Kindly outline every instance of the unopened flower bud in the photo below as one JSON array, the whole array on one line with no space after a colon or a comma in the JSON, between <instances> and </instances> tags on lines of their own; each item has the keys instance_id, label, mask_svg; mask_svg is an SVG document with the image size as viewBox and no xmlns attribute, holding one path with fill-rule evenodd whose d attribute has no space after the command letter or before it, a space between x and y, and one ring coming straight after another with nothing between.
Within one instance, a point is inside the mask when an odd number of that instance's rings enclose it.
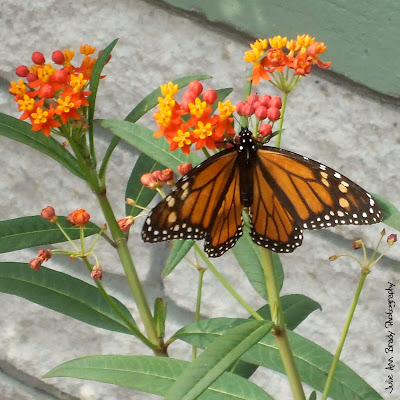
<instances>
[{"instance_id":1,"label":"unopened flower bud","mask_svg":"<svg viewBox=\"0 0 400 400\"><path fill-rule=\"evenodd\" d=\"M43 218L53 223L57 222L57 217L55 213L55 209L53 208L54 207L48 206L42 210L41 215Z\"/></svg>"},{"instance_id":2,"label":"unopened flower bud","mask_svg":"<svg viewBox=\"0 0 400 400\"><path fill-rule=\"evenodd\" d=\"M64 63L65 59L64 53L60 50L57 50L52 53L52 59L55 64L62 65Z\"/></svg>"},{"instance_id":3,"label":"unopened flower bud","mask_svg":"<svg viewBox=\"0 0 400 400\"><path fill-rule=\"evenodd\" d=\"M22 77L26 77L28 75L29 71L29 70L25 65L21 65L17 67L15 71L17 76Z\"/></svg>"},{"instance_id":4,"label":"unopened flower bud","mask_svg":"<svg viewBox=\"0 0 400 400\"><path fill-rule=\"evenodd\" d=\"M96 265L92 268L91 275L92 279L95 280L101 280L103 275L102 267L100 265Z\"/></svg>"},{"instance_id":5,"label":"unopened flower bud","mask_svg":"<svg viewBox=\"0 0 400 400\"><path fill-rule=\"evenodd\" d=\"M195 93L197 98L202 92L203 90L203 85L197 80L190 82L188 86L189 91L191 91Z\"/></svg>"},{"instance_id":6,"label":"unopened flower bud","mask_svg":"<svg viewBox=\"0 0 400 400\"><path fill-rule=\"evenodd\" d=\"M216 91L212 89L208 89L203 92L203 100L208 104L212 105L216 100L218 96Z\"/></svg>"},{"instance_id":7,"label":"unopened flower bud","mask_svg":"<svg viewBox=\"0 0 400 400\"><path fill-rule=\"evenodd\" d=\"M273 122L278 120L279 119L281 115L280 110L276 107L270 107L268 110L268 119Z\"/></svg>"},{"instance_id":8,"label":"unopened flower bud","mask_svg":"<svg viewBox=\"0 0 400 400\"><path fill-rule=\"evenodd\" d=\"M268 135L272 134L272 126L269 124L263 123L259 126L258 131L263 137L269 136Z\"/></svg>"},{"instance_id":9,"label":"unopened flower bud","mask_svg":"<svg viewBox=\"0 0 400 400\"><path fill-rule=\"evenodd\" d=\"M354 241L352 244L353 249L357 250L358 249L362 248L362 244L363 244L362 240L359 239L359 240Z\"/></svg>"},{"instance_id":10,"label":"unopened flower bud","mask_svg":"<svg viewBox=\"0 0 400 400\"><path fill-rule=\"evenodd\" d=\"M37 271L39 270L43 262L43 260L39 258L36 257L30 261L29 264L31 268Z\"/></svg>"},{"instance_id":11,"label":"unopened flower bud","mask_svg":"<svg viewBox=\"0 0 400 400\"><path fill-rule=\"evenodd\" d=\"M329 261L334 261L339 257L337 255L333 255L329 257Z\"/></svg>"},{"instance_id":12,"label":"unopened flower bud","mask_svg":"<svg viewBox=\"0 0 400 400\"><path fill-rule=\"evenodd\" d=\"M145 186L150 188L151 189L155 189L161 187L162 187L162 183L159 182L152 173L147 173L143 175L142 174L141 180L140 178L142 184Z\"/></svg>"},{"instance_id":13,"label":"unopened flower bud","mask_svg":"<svg viewBox=\"0 0 400 400\"><path fill-rule=\"evenodd\" d=\"M136 205L136 201L130 198L126 198L126 202L125 200L126 204L127 204L133 207L134 206Z\"/></svg>"},{"instance_id":14,"label":"unopened flower bud","mask_svg":"<svg viewBox=\"0 0 400 400\"><path fill-rule=\"evenodd\" d=\"M265 106L261 105L255 109L255 115L259 120L263 120L267 118L268 114L268 110Z\"/></svg>"},{"instance_id":15,"label":"unopened flower bud","mask_svg":"<svg viewBox=\"0 0 400 400\"><path fill-rule=\"evenodd\" d=\"M135 220L133 216L128 216L123 218L122 218L117 221L119 227L121 231L125 232L129 230L130 227L134 224Z\"/></svg>"},{"instance_id":16,"label":"unopened flower bud","mask_svg":"<svg viewBox=\"0 0 400 400\"><path fill-rule=\"evenodd\" d=\"M32 58L31 58L34 64L41 65L43 65L45 63L45 59L43 54L40 52L33 52L32 54Z\"/></svg>"},{"instance_id":17,"label":"unopened flower bud","mask_svg":"<svg viewBox=\"0 0 400 400\"><path fill-rule=\"evenodd\" d=\"M36 74L29 72L26 77L27 81L30 82L36 81L38 78L37 74Z\"/></svg>"},{"instance_id":18,"label":"unopened flower bud","mask_svg":"<svg viewBox=\"0 0 400 400\"><path fill-rule=\"evenodd\" d=\"M239 101L236 105L236 111L238 115L242 116L243 108L245 105L246 104L242 101Z\"/></svg>"},{"instance_id":19,"label":"unopened flower bud","mask_svg":"<svg viewBox=\"0 0 400 400\"><path fill-rule=\"evenodd\" d=\"M177 167L178 171L182 176L187 174L193 167L192 164L187 162L182 164Z\"/></svg>"},{"instance_id":20,"label":"unopened flower bud","mask_svg":"<svg viewBox=\"0 0 400 400\"><path fill-rule=\"evenodd\" d=\"M269 107L269 103L271 99L271 96L267 95L263 95L259 97L258 101L262 104L267 107Z\"/></svg>"},{"instance_id":21,"label":"unopened flower bud","mask_svg":"<svg viewBox=\"0 0 400 400\"><path fill-rule=\"evenodd\" d=\"M389 246L392 246L396 241L397 243L397 234L390 234L387 238L387 244L388 242Z\"/></svg>"},{"instance_id":22,"label":"unopened flower bud","mask_svg":"<svg viewBox=\"0 0 400 400\"><path fill-rule=\"evenodd\" d=\"M90 219L90 215L86 210L82 209L77 209L79 210L76 210L71 213L66 217L67 221L70 225L83 227L88 223Z\"/></svg>"},{"instance_id":23,"label":"unopened flower bud","mask_svg":"<svg viewBox=\"0 0 400 400\"><path fill-rule=\"evenodd\" d=\"M51 251L45 249L41 249L38 253L37 258L44 260L42 261L47 261L51 258L52 254Z\"/></svg>"},{"instance_id":24,"label":"unopened flower bud","mask_svg":"<svg viewBox=\"0 0 400 400\"><path fill-rule=\"evenodd\" d=\"M172 169L170 168L168 168L161 171L159 171L159 176L157 177L160 182L164 182L168 184L173 184L174 180L174 173Z\"/></svg>"},{"instance_id":25,"label":"unopened flower bud","mask_svg":"<svg viewBox=\"0 0 400 400\"><path fill-rule=\"evenodd\" d=\"M258 101L258 97L257 95L253 93L254 94L250 94L246 99L246 103L252 105L254 105L255 102Z\"/></svg>"},{"instance_id":26,"label":"unopened flower bud","mask_svg":"<svg viewBox=\"0 0 400 400\"><path fill-rule=\"evenodd\" d=\"M242 113L241 115L245 117L250 117L253 113L254 115L254 109L253 105L249 104L246 103L242 108Z\"/></svg>"},{"instance_id":27,"label":"unopened flower bud","mask_svg":"<svg viewBox=\"0 0 400 400\"><path fill-rule=\"evenodd\" d=\"M279 110L282 106L282 101L280 97L278 96L272 96L268 104L268 107L275 107Z\"/></svg>"}]
</instances>

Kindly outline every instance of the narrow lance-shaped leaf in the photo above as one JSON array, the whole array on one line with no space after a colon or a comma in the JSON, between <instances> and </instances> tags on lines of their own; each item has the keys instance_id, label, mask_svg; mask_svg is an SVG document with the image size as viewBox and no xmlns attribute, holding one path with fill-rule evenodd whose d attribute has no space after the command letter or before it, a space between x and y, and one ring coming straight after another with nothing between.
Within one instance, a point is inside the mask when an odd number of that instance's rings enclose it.
<instances>
[{"instance_id":1,"label":"narrow lance-shaped leaf","mask_svg":"<svg viewBox=\"0 0 400 400\"><path fill-rule=\"evenodd\" d=\"M398 231L400 231L400 212L393 204L383 197L376 194L371 193L383 212L383 221L386 225L390 226Z\"/></svg>"},{"instance_id":2,"label":"narrow lance-shaped leaf","mask_svg":"<svg viewBox=\"0 0 400 400\"><path fill-rule=\"evenodd\" d=\"M321 392L334 356L316 344L301 336L287 330L289 340L300 376L303 382ZM340 361L333 380L330 394L331 398L337 400L379 400L383 398L351 369ZM245 320L226 318L218 318L218 321L204 320L190 326L193 332L189 334L189 326L177 332L174 336L179 338L192 345L203 349L211 345L226 332L238 325L243 324ZM285 372L277 345L272 335L267 335L245 353L241 359L247 362L283 373Z\"/></svg>"},{"instance_id":3,"label":"narrow lance-shaped leaf","mask_svg":"<svg viewBox=\"0 0 400 400\"><path fill-rule=\"evenodd\" d=\"M104 355L102 356L90 356L69 361L58 366L47 373L44 377L71 377L109 383L157 395L164 396L182 373L190 366L190 362L165 357L143 356ZM252 382L233 374L226 372L207 389L198 399L203 400L274 400L266 392Z\"/></svg>"},{"instance_id":4,"label":"narrow lance-shaped leaf","mask_svg":"<svg viewBox=\"0 0 400 400\"><path fill-rule=\"evenodd\" d=\"M196 358L182 375L178 379L174 385L169 389L164 400L194 400L202 393L245 352L254 345L269 332L272 326L272 322L262 321L249 321L230 330L210 344L199 357Z\"/></svg>"},{"instance_id":5,"label":"narrow lance-shaped leaf","mask_svg":"<svg viewBox=\"0 0 400 400\"><path fill-rule=\"evenodd\" d=\"M64 273L52 270L42 266L39 271L34 271L27 263L4 262L0 264L0 291L18 296L73 318L94 326L109 330L128 334L132 334L123 320L106 301L97 288L83 281ZM135 323L126 307L115 298L112 298L118 308L133 325Z\"/></svg>"},{"instance_id":6,"label":"narrow lance-shaped leaf","mask_svg":"<svg viewBox=\"0 0 400 400\"><path fill-rule=\"evenodd\" d=\"M83 178L80 168L76 160L58 141L51 137L47 137L41 132L32 132L32 126L26 122L0 112L0 135L24 144L52 158L58 162L79 178Z\"/></svg>"},{"instance_id":7,"label":"narrow lance-shaped leaf","mask_svg":"<svg viewBox=\"0 0 400 400\"><path fill-rule=\"evenodd\" d=\"M4 221L0 221L0 253L3 253L36 246L64 242L67 240L57 226L53 223L51 223L40 216L28 216ZM64 217L58 216L58 222L71 239L79 239L80 235L80 228L69 225ZM89 221L84 230L84 235L89 236L100 232L100 228Z\"/></svg>"}]
</instances>

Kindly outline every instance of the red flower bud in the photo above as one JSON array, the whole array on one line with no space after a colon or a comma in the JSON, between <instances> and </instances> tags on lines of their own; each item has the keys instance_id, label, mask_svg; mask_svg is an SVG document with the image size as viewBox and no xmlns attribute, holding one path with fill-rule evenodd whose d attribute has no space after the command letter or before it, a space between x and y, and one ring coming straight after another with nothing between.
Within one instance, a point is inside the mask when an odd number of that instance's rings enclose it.
<instances>
[{"instance_id":1,"label":"red flower bud","mask_svg":"<svg viewBox=\"0 0 400 400\"><path fill-rule=\"evenodd\" d=\"M44 84L40 89L38 94L40 98L45 98L49 99L54 97L55 90L53 86L50 84Z\"/></svg>"},{"instance_id":2,"label":"red flower bud","mask_svg":"<svg viewBox=\"0 0 400 400\"><path fill-rule=\"evenodd\" d=\"M43 261L47 261L51 258L52 254L51 251L44 249L43 249L39 251L38 254L36 258L42 259Z\"/></svg>"},{"instance_id":3,"label":"red flower bud","mask_svg":"<svg viewBox=\"0 0 400 400\"><path fill-rule=\"evenodd\" d=\"M208 104L212 105L216 100L218 96L216 91L213 89L208 89L203 92L203 100Z\"/></svg>"},{"instance_id":4,"label":"red flower bud","mask_svg":"<svg viewBox=\"0 0 400 400\"><path fill-rule=\"evenodd\" d=\"M268 110L268 119L271 121L277 121L280 117L281 114L279 109L276 107L270 107Z\"/></svg>"},{"instance_id":5,"label":"red flower bud","mask_svg":"<svg viewBox=\"0 0 400 400\"><path fill-rule=\"evenodd\" d=\"M273 96L270 100L268 104L268 107L275 107L279 109L282 107L282 101L280 97L278 96Z\"/></svg>"},{"instance_id":6,"label":"red flower bud","mask_svg":"<svg viewBox=\"0 0 400 400\"><path fill-rule=\"evenodd\" d=\"M262 123L259 127L258 131L264 138L272 133L272 126L270 124Z\"/></svg>"},{"instance_id":7,"label":"red flower bud","mask_svg":"<svg viewBox=\"0 0 400 400\"><path fill-rule=\"evenodd\" d=\"M262 120L266 119L268 115L268 111L267 107L260 105L262 106L257 107L255 111L255 115L258 119Z\"/></svg>"},{"instance_id":8,"label":"red flower bud","mask_svg":"<svg viewBox=\"0 0 400 400\"><path fill-rule=\"evenodd\" d=\"M30 267L33 269L37 271L39 270L43 262L43 260L36 257L37 258L32 259L29 263Z\"/></svg>"},{"instance_id":9,"label":"red flower bud","mask_svg":"<svg viewBox=\"0 0 400 400\"><path fill-rule=\"evenodd\" d=\"M45 59L43 54L40 52L33 52L32 54L32 58L31 58L34 64L41 65L43 65L45 63Z\"/></svg>"},{"instance_id":10,"label":"red flower bud","mask_svg":"<svg viewBox=\"0 0 400 400\"><path fill-rule=\"evenodd\" d=\"M133 216L128 216L118 220L117 222L121 231L125 232L129 230L129 228L133 225L135 221Z\"/></svg>"},{"instance_id":11,"label":"red flower bud","mask_svg":"<svg viewBox=\"0 0 400 400\"><path fill-rule=\"evenodd\" d=\"M55 209L53 208L54 207L48 206L42 210L41 215L43 218L53 223L57 222L57 217L55 213Z\"/></svg>"},{"instance_id":12,"label":"red flower bud","mask_svg":"<svg viewBox=\"0 0 400 400\"><path fill-rule=\"evenodd\" d=\"M243 116L243 108L245 105L245 103L243 101L239 101L236 105L236 111L238 115Z\"/></svg>"},{"instance_id":13,"label":"red flower bud","mask_svg":"<svg viewBox=\"0 0 400 400\"><path fill-rule=\"evenodd\" d=\"M96 265L92 268L91 275L92 279L95 280L101 280L103 275L102 268L100 265Z\"/></svg>"},{"instance_id":14,"label":"red flower bud","mask_svg":"<svg viewBox=\"0 0 400 400\"><path fill-rule=\"evenodd\" d=\"M182 176L187 174L193 167L192 164L187 162L182 164L177 167L178 171Z\"/></svg>"},{"instance_id":15,"label":"red flower bud","mask_svg":"<svg viewBox=\"0 0 400 400\"><path fill-rule=\"evenodd\" d=\"M358 249L362 248L362 244L363 244L362 240L359 239L359 240L354 241L352 244L353 249L357 250Z\"/></svg>"},{"instance_id":16,"label":"red flower bud","mask_svg":"<svg viewBox=\"0 0 400 400\"><path fill-rule=\"evenodd\" d=\"M168 184L169 184L174 181L174 173L172 169L171 168L167 168L169 169L162 170L159 179L161 182L165 182Z\"/></svg>"},{"instance_id":17,"label":"red flower bud","mask_svg":"<svg viewBox=\"0 0 400 400\"><path fill-rule=\"evenodd\" d=\"M78 226L83 227L88 223L90 219L90 215L86 210L82 209L78 209L69 214L66 218L68 223L74 226Z\"/></svg>"},{"instance_id":18,"label":"red flower bud","mask_svg":"<svg viewBox=\"0 0 400 400\"><path fill-rule=\"evenodd\" d=\"M22 77L26 77L29 72L29 69L24 65L19 65L15 70L17 76Z\"/></svg>"},{"instance_id":19,"label":"red flower bud","mask_svg":"<svg viewBox=\"0 0 400 400\"><path fill-rule=\"evenodd\" d=\"M60 69L52 76L53 80L58 83L66 83L68 80L68 76L69 76L68 72L64 69Z\"/></svg>"},{"instance_id":20,"label":"red flower bud","mask_svg":"<svg viewBox=\"0 0 400 400\"><path fill-rule=\"evenodd\" d=\"M29 72L26 77L27 81L30 82L36 81L38 78L37 74L31 73Z\"/></svg>"},{"instance_id":21,"label":"red flower bud","mask_svg":"<svg viewBox=\"0 0 400 400\"><path fill-rule=\"evenodd\" d=\"M197 80L190 82L188 86L189 91L191 91L195 93L197 98L202 92L203 90L203 85Z\"/></svg>"},{"instance_id":22,"label":"red flower bud","mask_svg":"<svg viewBox=\"0 0 400 400\"><path fill-rule=\"evenodd\" d=\"M155 189L161 187L162 185L155 177L152 173L147 173L141 176L141 183L145 186L150 188L151 189Z\"/></svg>"},{"instance_id":23,"label":"red flower bud","mask_svg":"<svg viewBox=\"0 0 400 400\"><path fill-rule=\"evenodd\" d=\"M242 116L246 117L250 117L253 113L254 115L254 109L253 105L249 104L244 104L243 108L242 109Z\"/></svg>"},{"instance_id":24,"label":"red flower bud","mask_svg":"<svg viewBox=\"0 0 400 400\"><path fill-rule=\"evenodd\" d=\"M387 238L387 242L390 246L393 245L396 241L397 243L397 234L391 234L390 235L389 234Z\"/></svg>"},{"instance_id":25,"label":"red flower bud","mask_svg":"<svg viewBox=\"0 0 400 400\"><path fill-rule=\"evenodd\" d=\"M262 95L262 96L258 98L260 99L258 101L262 104L267 107L269 107L269 103L271 99L271 96L267 95Z\"/></svg>"},{"instance_id":26,"label":"red flower bud","mask_svg":"<svg viewBox=\"0 0 400 400\"><path fill-rule=\"evenodd\" d=\"M258 101L258 96L255 94L250 94L246 99L246 103L252 105L257 101Z\"/></svg>"},{"instance_id":27,"label":"red flower bud","mask_svg":"<svg viewBox=\"0 0 400 400\"><path fill-rule=\"evenodd\" d=\"M52 59L54 63L59 65L63 65L65 58L64 54L61 50L57 50L52 53Z\"/></svg>"}]
</instances>

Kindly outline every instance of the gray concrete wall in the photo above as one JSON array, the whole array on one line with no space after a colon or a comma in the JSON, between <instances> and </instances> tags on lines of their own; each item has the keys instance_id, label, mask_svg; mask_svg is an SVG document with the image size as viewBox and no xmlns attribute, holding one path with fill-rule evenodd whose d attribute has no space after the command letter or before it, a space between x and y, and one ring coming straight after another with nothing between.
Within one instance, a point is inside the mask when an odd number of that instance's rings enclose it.
<instances>
[{"instance_id":1,"label":"gray concrete wall","mask_svg":"<svg viewBox=\"0 0 400 400\"><path fill-rule=\"evenodd\" d=\"M8 92L8 82L15 79L14 68L21 64L29 64L32 51L41 51L50 57L52 51L59 48L79 48L80 44L89 43L100 49L116 37L120 38L99 90L96 118L123 118L143 97L161 84L179 76L196 73L210 73L215 79L206 83L207 87L234 87L233 101L240 100L248 68L242 60L249 40L225 32L223 27L198 23L152 3L136 0L69 2L46 0L35 2L3 0L0 5L1 24L0 111L17 116L16 108ZM319 160L344 173L367 189L390 199L399 207L400 183L398 179L399 115L396 105L328 74L318 72L304 79L289 98L283 147ZM121 399L150 400L158 397L109 385L71 379L40 379L43 374L64 361L91 354L150 354L136 340L124 335L105 331L86 325L13 296L0 293L0 397L4 399L78 399L82 400ZM330 255L351 251L351 240L362 238L373 247L384 224L367 227L341 227L318 232L306 233L303 245L291 255L282 256L286 278L282 293L304 293L322 304L323 309L310 316L296 331L334 352L359 276L358 266L347 258L331 263L327 260ZM42 208L51 203L62 216L79 207L89 210L95 223L103 224L95 199L83 184L49 159L24 146L1 137L0 219L39 214ZM385 335L386 281L397 283L400 251L394 248L367 279L342 359L388 399L398 399L399 391L390 396L384 392L386 373ZM168 335L193 320L197 273L185 262L163 282L159 276L169 245L143 245L139 236L141 221L134 226L131 238L132 252L151 303L157 295L166 298L169 304ZM124 187L138 152L122 143L111 161L108 177L110 198L119 217L124 214ZM205 275L203 315L211 317L247 315L208 271ZM114 254L106 247L98 251L104 270L103 285L132 310L134 317L138 317L119 263ZM232 255L228 254L215 261L216 266L255 308L263 304L244 278ZM260 370L253 379L278 399L291 399L287 381L278 374ZM54 258L46 265L88 280L85 267L78 262L72 263L61 258ZM29 261L38 251L34 249L1 255L0 260ZM170 350L172 356L188 359L191 355L189 346L175 343ZM104 151L111 136L99 128L96 137L100 152ZM258 86L260 93L277 94L266 84ZM156 127L150 117L143 121L151 128Z\"/></svg>"}]
</instances>

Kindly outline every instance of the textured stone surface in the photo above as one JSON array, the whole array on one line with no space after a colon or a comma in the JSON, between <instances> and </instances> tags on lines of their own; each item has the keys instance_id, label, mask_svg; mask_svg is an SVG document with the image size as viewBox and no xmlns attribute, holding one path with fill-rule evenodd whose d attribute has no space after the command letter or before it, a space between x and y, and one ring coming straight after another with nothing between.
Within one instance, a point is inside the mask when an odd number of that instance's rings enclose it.
<instances>
[{"instance_id":1,"label":"textured stone surface","mask_svg":"<svg viewBox=\"0 0 400 400\"><path fill-rule=\"evenodd\" d=\"M178 76L196 73L209 73L215 78L206 84L213 87L234 87L233 101L239 100L246 81L247 67L242 59L247 42L169 12L150 3L135 1L62 3L50 0L39 1L32 10L26 2L5 0L0 4L2 46L0 111L17 115L9 94L7 81L15 79L14 66L30 63L30 52L38 50L49 56L56 48L78 48L81 43L90 43L101 49L116 37L120 38L106 71L107 77L102 83L97 102L96 118L123 118L142 98L160 84ZM316 73L301 82L289 99L283 147L317 159L344 173L369 190L391 199L399 207L400 180L396 179L398 168L397 153L399 148L398 111L394 106L322 74ZM112 333L86 325L13 296L1 294L0 323L0 360L38 379L51 368L67 360L91 354L149 354L138 342L125 335ZM343 227L305 234L304 244L292 254L282 257L286 277L283 293L304 293L321 303L323 311L315 311L297 331L331 351L335 349L359 276L357 264L345 258L329 264L328 255L350 251L352 239L363 237L372 248L384 224L365 228ZM0 167L1 219L38 214L43 207L52 204L60 215L82 206L91 212L95 223L103 223L94 197L79 179L71 176L51 160L24 146L0 137L1 154ZM363 376L378 392L383 394L386 362L384 325L386 305L386 282L399 280L392 266L399 266L400 252L393 248L389 255L368 278L343 355L343 360ZM196 271L184 262L163 282L160 275L168 244L142 244L139 235L141 221L133 229L130 246L151 303L159 295L169 301L169 323L167 336L192 320L196 294ZM44 380L47 384L81 400L120 399L130 398L148 400L159 397L95 382L59 378ZM122 142L111 161L108 176L110 198L119 217L124 213L124 186L138 153ZM205 274L203 316L246 316L246 312L230 297L208 270ZM114 253L105 247L97 252L105 269L104 286L132 310L135 320L138 316ZM245 280L231 253L214 261L218 268L255 308L263 304ZM259 370L254 379L278 399L290 398L288 384L281 375ZM78 262L72 263L60 257L47 262L48 267L70 272L87 280L85 267ZM36 398L21 394L18 384L5 373L5 378L0 377L0 390L11 398ZM27 261L38 251L34 249L1 255L0 260ZM187 359L191 356L189 347L175 342L171 348L171 355ZM96 135L100 154L104 151L111 136L99 129ZM259 86L260 93L277 94L264 84ZM144 122L150 127L155 127L149 116Z\"/></svg>"}]
</instances>

